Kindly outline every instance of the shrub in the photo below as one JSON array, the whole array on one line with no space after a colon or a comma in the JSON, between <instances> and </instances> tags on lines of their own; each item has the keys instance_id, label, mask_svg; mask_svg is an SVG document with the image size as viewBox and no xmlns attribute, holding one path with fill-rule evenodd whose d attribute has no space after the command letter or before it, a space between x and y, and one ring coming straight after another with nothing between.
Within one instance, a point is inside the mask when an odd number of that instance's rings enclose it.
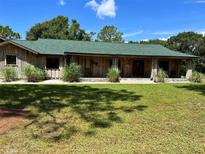
<instances>
[{"instance_id":1,"label":"shrub","mask_svg":"<svg viewBox=\"0 0 205 154\"><path fill-rule=\"evenodd\" d=\"M195 70L192 74L192 76L188 79L192 82L196 82L201 83L203 81L204 77L204 75L203 74L196 71Z\"/></svg>"},{"instance_id":2,"label":"shrub","mask_svg":"<svg viewBox=\"0 0 205 154\"><path fill-rule=\"evenodd\" d=\"M159 69L156 76L154 80L155 82L159 82L164 83L165 82L165 78L169 77L168 76L166 72L164 70L160 69Z\"/></svg>"},{"instance_id":3,"label":"shrub","mask_svg":"<svg viewBox=\"0 0 205 154\"><path fill-rule=\"evenodd\" d=\"M45 80L47 76L45 72L45 71L42 70L42 69L35 67L31 65L26 65L23 70L23 74L24 74L28 81L29 82L36 82L40 81Z\"/></svg>"},{"instance_id":4,"label":"shrub","mask_svg":"<svg viewBox=\"0 0 205 154\"><path fill-rule=\"evenodd\" d=\"M10 66L8 66L4 67L1 71L2 77L3 75L4 80L8 82L13 81L16 79L16 73L15 68Z\"/></svg>"},{"instance_id":5,"label":"shrub","mask_svg":"<svg viewBox=\"0 0 205 154\"><path fill-rule=\"evenodd\" d=\"M118 68L114 67L113 67L109 69L107 74L107 78L108 78L110 82L119 82L120 78L120 72Z\"/></svg>"},{"instance_id":6,"label":"shrub","mask_svg":"<svg viewBox=\"0 0 205 154\"><path fill-rule=\"evenodd\" d=\"M71 63L70 65L66 65L63 69L62 79L65 81L74 82L78 82L80 81L81 73L81 69L79 65L75 63Z\"/></svg>"}]
</instances>

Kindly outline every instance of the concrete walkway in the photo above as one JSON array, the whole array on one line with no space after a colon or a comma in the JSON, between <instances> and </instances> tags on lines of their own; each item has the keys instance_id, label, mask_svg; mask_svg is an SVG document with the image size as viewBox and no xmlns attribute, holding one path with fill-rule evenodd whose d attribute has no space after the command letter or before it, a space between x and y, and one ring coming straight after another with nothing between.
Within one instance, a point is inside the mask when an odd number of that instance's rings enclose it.
<instances>
[{"instance_id":1,"label":"concrete walkway","mask_svg":"<svg viewBox=\"0 0 205 154\"><path fill-rule=\"evenodd\" d=\"M75 82L71 83L69 82L65 82L61 80L56 79L41 81L43 82L28 82L25 80L19 80L11 82L5 82L2 80L0 80L0 84L23 84L44 85L57 85L74 84L156 84L156 83L147 78L138 79L128 78L124 78L119 81L121 82L116 83L112 83L107 81L107 79L103 78L105 79L99 78L100 79L94 78L83 78L81 82ZM189 83L189 81L181 79L167 79L167 82L165 83Z\"/></svg>"}]
</instances>

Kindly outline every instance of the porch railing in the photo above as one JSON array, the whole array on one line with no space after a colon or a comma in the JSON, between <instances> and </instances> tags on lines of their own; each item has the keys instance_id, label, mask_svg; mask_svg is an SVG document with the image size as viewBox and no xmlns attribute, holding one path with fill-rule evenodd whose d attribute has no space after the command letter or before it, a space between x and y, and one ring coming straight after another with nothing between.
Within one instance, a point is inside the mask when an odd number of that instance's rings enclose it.
<instances>
[{"instance_id":1,"label":"porch railing","mask_svg":"<svg viewBox=\"0 0 205 154\"><path fill-rule=\"evenodd\" d=\"M60 70L61 69L46 69L47 74L49 78L54 79L59 79L60 77L60 73L61 75Z\"/></svg>"}]
</instances>

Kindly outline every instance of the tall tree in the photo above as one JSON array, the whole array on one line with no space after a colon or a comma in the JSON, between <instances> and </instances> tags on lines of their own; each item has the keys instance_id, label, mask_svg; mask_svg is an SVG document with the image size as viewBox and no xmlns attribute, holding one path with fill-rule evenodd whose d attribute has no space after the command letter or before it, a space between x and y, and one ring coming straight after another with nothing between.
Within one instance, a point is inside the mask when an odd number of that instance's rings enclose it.
<instances>
[{"instance_id":1,"label":"tall tree","mask_svg":"<svg viewBox=\"0 0 205 154\"><path fill-rule=\"evenodd\" d=\"M168 41L168 47L171 49L176 50L181 52L195 55L200 57L198 59L194 60L194 64L195 70L202 72L205 72L205 39L203 36L203 35L193 32L182 32L184 33L179 33L178 35L171 37Z\"/></svg>"},{"instance_id":2,"label":"tall tree","mask_svg":"<svg viewBox=\"0 0 205 154\"><path fill-rule=\"evenodd\" d=\"M15 32L8 26L1 26L0 24L0 37L7 39L20 39L20 34L16 32Z\"/></svg>"},{"instance_id":3,"label":"tall tree","mask_svg":"<svg viewBox=\"0 0 205 154\"><path fill-rule=\"evenodd\" d=\"M101 31L98 33L97 38L98 41L109 42L122 42L124 41L122 37L123 33L118 31L117 27L113 26L107 26L103 27Z\"/></svg>"},{"instance_id":4,"label":"tall tree","mask_svg":"<svg viewBox=\"0 0 205 154\"><path fill-rule=\"evenodd\" d=\"M52 19L51 20L40 23L39 23L35 25L27 32L26 37L27 40L37 40L38 38L53 39L67 39L68 31L68 18L63 16L59 16L59 17Z\"/></svg>"},{"instance_id":5,"label":"tall tree","mask_svg":"<svg viewBox=\"0 0 205 154\"><path fill-rule=\"evenodd\" d=\"M205 37L203 37L203 39L200 44L198 48L198 52L199 51L197 55L198 56L200 57L196 60L195 59L196 66L195 66L197 71L199 71L205 73Z\"/></svg>"},{"instance_id":6,"label":"tall tree","mask_svg":"<svg viewBox=\"0 0 205 154\"><path fill-rule=\"evenodd\" d=\"M85 40L90 41L91 39L91 35L86 33L83 29L80 28L80 24L75 20L72 20L72 23L70 27L69 24L68 17L62 16L58 16L58 17L51 19L51 20L36 24L27 32L26 39L29 40L37 40L38 38L51 39L62 39L81 40Z\"/></svg>"},{"instance_id":7,"label":"tall tree","mask_svg":"<svg viewBox=\"0 0 205 154\"><path fill-rule=\"evenodd\" d=\"M81 40L90 41L92 36L92 33L89 34L85 32L86 31L80 28L80 24L75 20L72 20L71 26L70 26L68 39L73 40Z\"/></svg>"},{"instance_id":8,"label":"tall tree","mask_svg":"<svg viewBox=\"0 0 205 154\"><path fill-rule=\"evenodd\" d=\"M203 35L193 32L182 32L184 33L179 33L178 35L170 37L170 39L168 39L168 46L173 49L179 51L186 53L190 53L195 55L199 55L201 51L200 50L200 46L202 45L203 39Z\"/></svg>"}]
</instances>

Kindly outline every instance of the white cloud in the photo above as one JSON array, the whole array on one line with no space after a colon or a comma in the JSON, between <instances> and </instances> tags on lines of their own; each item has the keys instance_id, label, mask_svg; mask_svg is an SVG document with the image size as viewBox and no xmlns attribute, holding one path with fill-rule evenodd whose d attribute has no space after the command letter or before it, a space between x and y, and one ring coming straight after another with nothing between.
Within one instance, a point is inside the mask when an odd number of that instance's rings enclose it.
<instances>
[{"instance_id":1,"label":"white cloud","mask_svg":"<svg viewBox=\"0 0 205 154\"><path fill-rule=\"evenodd\" d=\"M199 31L196 33L203 34L201 35L205 36L205 31Z\"/></svg>"},{"instance_id":2,"label":"white cloud","mask_svg":"<svg viewBox=\"0 0 205 154\"><path fill-rule=\"evenodd\" d=\"M157 40L166 41L171 37L166 37L168 38L156 38L144 39L138 41L140 41L149 42L147 41L153 40Z\"/></svg>"},{"instance_id":3,"label":"white cloud","mask_svg":"<svg viewBox=\"0 0 205 154\"><path fill-rule=\"evenodd\" d=\"M205 32L201 32L202 35L205 36Z\"/></svg>"},{"instance_id":4,"label":"white cloud","mask_svg":"<svg viewBox=\"0 0 205 154\"><path fill-rule=\"evenodd\" d=\"M205 32L201 32L202 35L205 36Z\"/></svg>"},{"instance_id":5,"label":"white cloud","mask_svg":"<svg viewBox=\"0 0 205 154\"><path fill-rule=\"evenodd\" d=\"M66 4L65 0L59 0L58 4L61 6L67 5Z\"/></svg>"},{"instance_id":6,"label":"white cloud","mask_svg":"<svg viewBox=\"0 0 205 154\"><path fill-rule=\"evenodd\" d=\"M114 18L116 16L116 12L117 8L116 7L115 0L102 0L101 3L97 3L96 0L91 0L84 5L87 7L91 7L95 12L96 10L97 17L101 18L102 20L105 16L106 17Z\"/></svg>"},{"instance_id":7,"label":"white cloud","mask_svg":"<svg viewBox=\"0 0 205 154\"><path fill-rule=\"evenodd\" d=\"M85 6L87 7L91 7L94 11L95 10L99 7L99 4L94 0L90 0L92 1L87 2Z\"/></svg>"},{"instance_id":8,"label":"white cloud","mask_svg":"<svg viewBox=\"0 0 205 154\"><path fill-rule=\"evenodd\" d=\"M158 39L163 41L167 41L170 37L166 38L158 38Z\"/></svg>"},{"instance_id":9,"label":"white cloud","mask_svg":"<svg viewBox=\"0 0 205 154\"><path fill-rule=\"evenodd\" d=\"M204 36L205 36L205 28L201 28L203 29L193 30L191 31L193 31Z\"/></svg>"},{"instance_id":10,"label":"white cloud","mask_svg":"<svg viewBox=\"0 0 205 154\"><path fill-rule=\"evenodd\" d=\"M205 0L196 0L194 1L184 1L185 4L205 4Z\"/></svg>"},{"instance_id":11,"label":"white cloud","mask_svg":"<svg viewBox=\"0 0 205 154\"><path fill-rule=\"evenodd\" d=\"M129 37L130 37L144 33L143 32L143 30L140 30L140 31L129 33L123 35L124 38Z\"/></svg>"},{"instance_id":12,"label":"white cloud","mask_svg":"<svg viewBox=\"0 0 205 154\"><path fill-rule=\"evenodd\" d=\"M150 40L151 39L143 39L140 41L142 41L146 42Z\"/></svg>"},{"instance_id":13,"label":"white cloud","mask_svg":"<svg viewBox=\"0 0 205 154\"><path fill-rule=\"evenodd\" d=\"M198 0L200 1L195 1L195 3L200 3L198 4L205 3L205 1L203 0Z\"/></svg>"},{"instance_id":14,"label":"white cloud","mask_svg":"<svg viewBox=\"0 0 205 154\"><path fill-rule=\"evenodd\" d=\"M176 33L174 32L154 32L149 34L156 35L171 35Z\"/></svg>"}]
</instances>

